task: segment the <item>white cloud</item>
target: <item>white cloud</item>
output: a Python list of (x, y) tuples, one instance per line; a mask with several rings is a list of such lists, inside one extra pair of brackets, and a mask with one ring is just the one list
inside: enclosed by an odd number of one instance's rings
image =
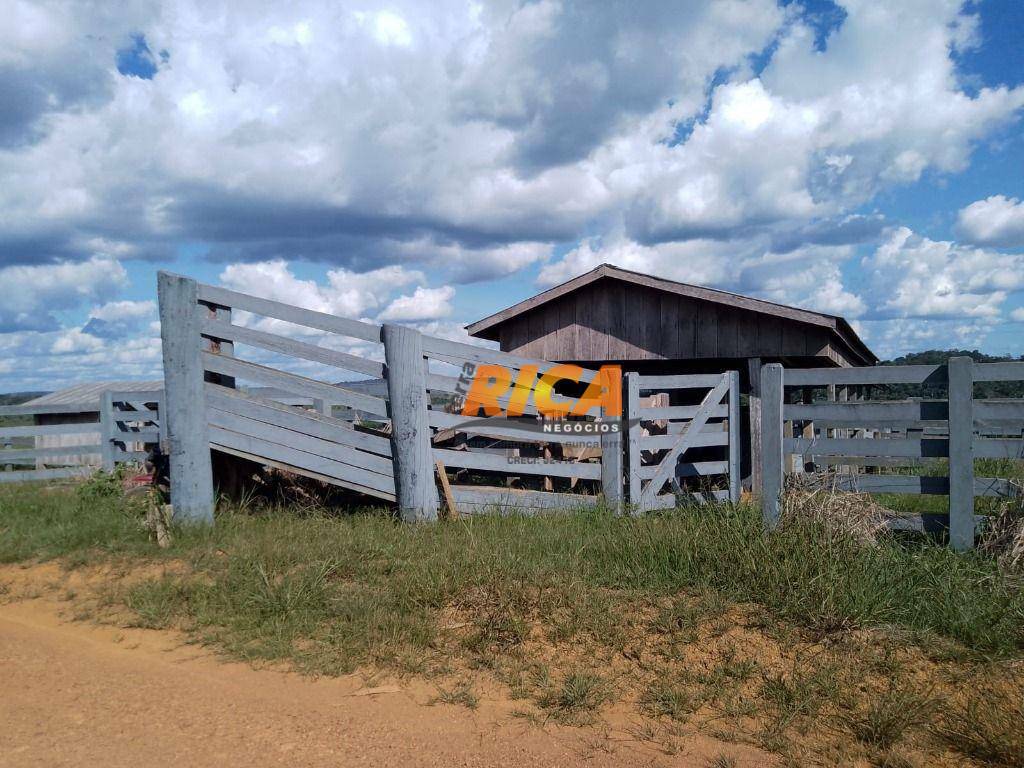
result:
[(327, 271), (327, 286), (312, 280), (299, 279), (293, 273), (288, 263), (282, 260), (247, 264), (233, 264), (226, 267), (220, 275), (221, 282), (231, 289), (313, 310), (347, 317), (358, 318), (382, 305), (390, 294), (406, 285), (423, 281), (423, 274), (396, 265), (360, 273), (339, 269)]
[(1010, 318), (1015, 322), (1020, 322), (1024, 323), (1024, 306), (1013, 310), (1010, 314)]
[(130, 320), (139, 320), (149, 318), (157, 313), (157, 302), (150, 300), (143, 301), (114, 301), (92, 309), (89, 317), (112, 322)]
[(901, 227), (893, 231), (888, 239), (873, 254), (862, 261), (863, 268), (869, 271), (872, 284), (879, 297), (878, 308), (880, 313), (906, 317), (998, 318), (1009, 292), (1024, 288), (1024, 255), (1006, 254), (958, 245), (947, 241), (935, 241), (916, 235), (909, 228)]
[(1024, 203), (1016, 198), (1008, 198), (1002, 195), (994, 195), (983, 200), (979, 200), (960, 210), (958, 217), (958, 231), (969, 242), (979, 245), (1024, 248)]
[(982, 347), (995, 325), (990, 320), (953, 320), (900, 318), (902, 319), (860, 321), (866, 341), (881, 359), (890, 359), (909, 353), (932, 349), (968, 348), (975, 349)]
[[(823, 44), (795, 3), (782, 8), (773, 0), (690, 2), (684, 14), (670, 4), (575, 4), (546, 0), (521, 4), (370, 0), (349, 11), (328, 0), (270, 4), (144, 0), (125, 9), (17, 2), (0, 33), (0, 281), (0, 325), (42, 361), (60, 345), (64, 370), (84, 371), (118, 349), (136, 356), (132, 370), (150, 370), (156, 318), (144, 307), (115, 301), (128, 281), (120, 259), (170, 257), (181, 242), (208, 244), (230, 288), (351, 317), (447, 311), (436, 286), (491, 279), (541, 265), (540, 282), (555, 283), (604, 261), (681, 280), (731, 289), (854, 317), (999, 318), (1005, 298), (1019, 288), (1020, 258), (983, 249), (1021, 245), (1020, 200), (996, 195), (961, 210), (959, 232), (979, 249), (913, 237), (887, 242), (865, 262), (870, 291), (849, 285), (857, 216), (881, 191), (966, 169), (974, 147), (1013, 124), (1024, 104), (1024, 87), (965, 87), (955, 54), (980, 44), (978, 20), (958, 0), (844, 1), (845, 19)], [(143, 34), (158, 71), (150, 80), (118, 74), (114, 54)], [(309, 280), (301, 260), (334, 264), (324, 281)], [(66, 315), (96, 305), (84, 324)]]
[(455, 294), (455, 289), (449, 285), (437, 288), (417, 287), (412, 295), (397, 296), (380, 315), (378, 319), (384, 321), (435, 320), (449, 316), (452, 312), (451, 302)]
[(0, 284), (3, 288), (0, 304), (0, 331), (53, 329), (58, 324), (54, 312), (71, 309), (88, 302), (100, 301), (115, 296), (127, 285), (127, 273), (120, 263), (107, 257), (95, 256), (86, 261), (30, 266), (12, 266), (0, 268)]
[[(816, 217), (846, 212), (888, 186), (914, 180), (927, 170), (962, 171), (976, 142), (1011, 121), (1024, 101), (1024, 89), (982, 88), (973, 97), (961, 91), (951, 51), (969, 45), (975, 23), (954, 2), (846, 3), (847, 17), (821, 50), (793, 7), (785, 11), (769, 0), (692, 3), (685, 14), (653, 3), (633, 8), (627, 18), (613, 5), (583, 8), (551, 1), (518, 7), (370, 2), (353, 15), (320, 0), (253, 8), (168, 0), (140, 7), (130, 20), (152, 49), (168, 54), (151, 81), (110, 74), (110, 46), (86, 53), (90, 62), (106, 56), (103, 97), (80, 109), (55, 109), (42, 138), (0, 158), (0, 171), (8, 181), (0, 192), (0, 241), (45, 243), (47, 248), (71, 254), (102, 230), (109, 249), (145, 253), (180, 238), (212, 242), (233, 261), (290, 257), (335, 260), (360, 269), (417, 258), (403, 243), (421, 242), (442, 253), (453, 241), (474, 259), (467, 278), (502, 273), (508, 258), (497, 245), (576, 240), (584, 232), (607, 234), (622, 226), (639, 243), (741, 234), (777, 223), (799, 226)], [(79, 36), (81, 20), (50, 9), (35, 9), (52, 48)], [(760, 77), (751, 75), (747, 61), (777, 37), (780, 43)], [(82, 57), (62, 54), (56, 67), (66, 73)], [(716, 71), (731, 74), (709, 92)], [(43, 56), (30, 46), (22, 60)], [(455, 259), (455, 278), (468, 262)]]

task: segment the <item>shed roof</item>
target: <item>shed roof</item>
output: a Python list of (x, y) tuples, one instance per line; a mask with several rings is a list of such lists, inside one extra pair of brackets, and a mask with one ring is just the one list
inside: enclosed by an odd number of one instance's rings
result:
[(686, 297), (751, 311), (826, 328), (832, 332), (869, 364), (877, 363), (878, 358), (859, 337), (847, 321), (842, 317), (789, 306), (726, 291), (674, 281), (620, 268), (609, 264), (602, 264), (592, 270), (466, 326), (470, 336), (499, 341), (498, 326), (520, 315), (602, 279), (612, 279)]
[(164, 386), (163, 380), (149, 381), (111, 381), (85, 382), (38, 397), (24, 404), (27, 405), (69, 405), (78, 404), (94, 406), (99, 404), (103, 392), (107, 390), (114, 390), (120, 392), (149, 392), (162, 390)]

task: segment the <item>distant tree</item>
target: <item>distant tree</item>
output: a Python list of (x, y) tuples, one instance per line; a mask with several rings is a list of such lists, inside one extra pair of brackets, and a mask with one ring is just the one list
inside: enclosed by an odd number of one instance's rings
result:
[[(979, 363), (1006, 362), (1015, 362), (1024, 361), (1024, 355), (1018, 357), (989, 355), (976, 350), (950, 349), (952, 350), (929, 350), (912, 353), (890, 360), (882, 361), (880, 365), (936, 365), (946, 363), (951, 357), (966, 356)], [(910, 397), (929, 399), (944, 399), (946, 395), (946, 386), (889, 385), (872, 394), (873, 399), (904, 399)], [(982, 382), (975, 384), (975, 398), (1024, 398), (1024, 382)]]
[(49, 393), (40, 391), (41, 392), (19, 392), (0, 394), (0, 405), (18, 405), (33, 399)]

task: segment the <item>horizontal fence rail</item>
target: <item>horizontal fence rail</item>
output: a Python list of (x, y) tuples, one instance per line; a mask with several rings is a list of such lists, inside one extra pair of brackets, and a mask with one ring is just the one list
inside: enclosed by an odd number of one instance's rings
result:
[(145, 461), (150, 449), (160, 441), (161, 433), (159, 413), (162, 391), (129, 392), (105, 390), (97, 401), (72, 404), (29, 404), (0, 407), (0, 419), (22, 423), (0, 425), (0, 482), (7, 483), (87, 477), (100, 468), (111, 471), (119, 464)]
[[(766, 521), (772, 525), (778, 520), (784, 475), (826, 471), (826, 482), (835, 490), (885, 494), (948, 495), (950, 543), (959, 550), (973, 546), (976, 524), (974, 497), (1018, 497), (1023, 491), (1014, 479), (976, 476), (976, 459), (1024, 461), (1024, 400), (974, 399), (975, 382), (1024, 381), (1024, 363), (974, 363), (970, 357), (958, 357), (942, 365), (882, 366), (870, 368), (785, 369), (776, 364), (763, 366), (762, 471), (765, 481), (762, 503)], [(892, 385), (924, 385), (946, 391), (946, 398), (891, 401), (862, 399), (874, 387)], [(948, 474), (932, 476), (937, 469)]]

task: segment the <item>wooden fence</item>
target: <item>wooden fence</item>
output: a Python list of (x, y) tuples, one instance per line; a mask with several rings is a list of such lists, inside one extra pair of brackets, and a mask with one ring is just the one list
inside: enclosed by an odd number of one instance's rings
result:
[[(119, 463), (145, 460), (148, 447), (160, 441), (159, 405), (163, 394), (159, 392), (125, 392), (105, 391), (97, 403), (53, 404), (0, 406), (0, 416), (23, 423), (0, 427), (0, 483), (87, 477), (100, 467), (110, 471)], [(62, 444), (62, 438), (84, 436), (70, 444)]]
[[(625, 471), (623, 434), (589, 428), (607, 416), (595, 407), (562, 430), (542, 430), (533, 384), (559, 363), (521, 357), (469, 344), (425, 335), (405, 326), (374, 324), (307, 310), (162, 273), (158, 281), (164, 357), (166, 430), (171, 461), (172, 502), (180, 518), (207, 522), (212, 519), (213, 485), (209, 448), (333, 483), (396, 504), (405, 520), (435, 520), (441, 501), (436, 481), (440, 480), (445, 504), (462, 513), (488, 508), (545, 509), (594, 506), (602, 496), (614, 508), (655, 509), (675, 502), (676, 495), (660, 493), (666, 485), (700, 499), (739, 499), (738, 393), (736, 372), (710, 377), (630, 377), (635, 392), (705, 391), (696, 404), (645, 411), (635, 399), (630, 460), (639, 464), (645, 485), (635, 485)], [(515, 385), (497, 401), (503, 408), (515, 399), (524, 417), (502, 420), (458, 412), (458, 405), (481, 366), (501, 366)], [(320, 413), (292, 409), (240, 389), (241, 381), (350, 410), (348, 418), (336, 418), (329, 407), (319, 407)], [(384, 381), (386, 395), (372, 395), (323, 378), (338, 378), (337, 369)], [(641, 419), (663, 424), (664, 435), (642, 435)], [(598, 371), (577, 368), (579, 386), (595, 381)], [(685, 460), (693, 450), (718, 451), (713, 459)], [(301, 340), (318, 334), (318, 343)]]
[[(974, 382), (1024, 380), (1024, 363), (975, 363), (969, 357), (956, 357), (946, 365), (887, 366), (860, 368), (785, 369), (776, 363), (762, 368), (762, 431), (763, 513), (769, 526), (778, 522), (785, 474), (838, 466), (842, 470), (835, 480), (840, 490), (880, 493), (949, 495), (949, 538), (954, 549), (972, 548), (978, 524), (974, 508), (974, 496), (1008, 496), (1020, 494), (1020, 487), (1004, 477), (975, 477), (975, 459), (1024, 459), (1024, 400), (974, 400)], [(834, 387), (876, 387), (895, 384), (946, 386), (947, 400), (854, 401), (839, 402)], [(932, 459), (948, 459), (948, 476), (925, 476), (907, 473), (906, 467), (917, 467)], [(815, 397), (815, 393), (828, 392), (827, 398)], [(800, 457), (793, 464), (786, 460), (790, 456)], [(790, 402), (799, 393), (801, 402)]]
[[(405, 326), (374, 324), (307, 310), (162, 273), (158, 280), (166, 394), (166, 427), (171, 463), (171, 493), (176, 516), (193, 521), (212, 521), (213, 489), (210, 448), (333, 483), (398, 505), (404, 519), (436, 519), (440, 502), (434, 479), (439, 463), (446, 471), (472, 470), (474, 477), (565, 479), (578, 486), (573, 493), (474, 484), (450, 485), (450, 502), (468, 512), (486, 506), (556, 507), (594, 504), (600, 489), (601, 465), (593, 461), (556, 458), (559, 451), (544, 451), (544, 446), (562, 446), (579, 438), (561, 434), (542, 434), (442, 410), (432, 399), (465, 395), (465, 373), (484, 363), (504, 366), (516, 376), (527, 366), (538, 376), (555, 365), (422, 334)], [(239, 382), (258, 384), (353, 410), (370, 423), (334, 418), (326, 407), (322, 413), (295, 410), (240, 390)], [(341, 384), (285, 370), (311, 364), (321, 376), (337, 377), (336, 369), (386, 381), (385, 397), (350, 390)], [(499, 440), (499, 450), (468, 442), (455, 449), (434, 444), (441, 433)], [(317, 345), (294, 337), (313, 332), (325, 337)], [(522, 455), (521, 445), (539, 445), (537, 457)], [(524, 405), (525, 414), (536, 415), (536, 406), (529, 397)], [(583, 370), (581, 381), (591, 381), (596, 372)]]
[[(646, 376), (631, 372), (626, 374), (626, 405), (628, 424), (628, 498), (634, 510), (640, 512), (674, 507), (682, 498), (688, 501), (716, 500), (738, 502), (740, 493), (739, 396), (738, 371), (729, 371), (722, 374)], [(670, 405), (671, 395), (675, 393), (691, 395), (686, 399), (696, 404)], [(661, 401), (642, 397), (646, 393), (666, 394)], [(672, 493), (662, 493), (667, 483), (671, 486)]]

